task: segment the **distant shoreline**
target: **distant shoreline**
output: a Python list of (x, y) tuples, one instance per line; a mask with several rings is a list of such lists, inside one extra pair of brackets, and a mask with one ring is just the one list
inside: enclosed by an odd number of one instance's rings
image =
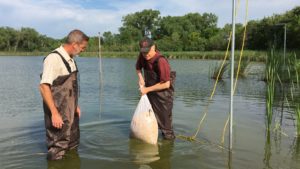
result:
[[(164, 52), (162, 51), (161, 53), (168, 58), (173, 59), (217, 59), (215, 60), (223, 59), (226, 51), (189, 51), (171, 52), (167, 52), (169, 51)], [(247, 50), (243, 52), (243, 58), (252, 61), (265, 61), (265, 60), (267, 53), (266, 51), (257, 51)], [(138, 54), (140, 54), (136, 51), (137, 52), (111, 52), (105, 51), (101, 53), (101, 56), (105, 58), (137, 58)], [(0, 51), (0, 56), (45, 56), (50, 52), (8, 52), (2, 51), (1, 53)], [(80, 56), (85, 57), (98, 57), (98, 52), (85, 52), (80, 55)], [(235, 52), (235, 57), (238, 58), (240, 54), (240, 50)], [(230, 58), (230, 53), (229, 51), (227, 58), (227, 59)]]

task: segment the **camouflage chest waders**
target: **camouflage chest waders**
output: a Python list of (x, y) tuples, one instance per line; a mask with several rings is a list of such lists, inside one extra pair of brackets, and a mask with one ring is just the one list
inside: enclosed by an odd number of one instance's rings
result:
[[(151, 104), (157, 119), (158, 125), (162, 132), (164, 138), (167, 139), (173, 139), (175, 138), (173, 130), (172, 121), (172, 114), (174, 91), (174, 85), (176, 76), (176, 72), (175, 71), (171, 71), (170, 78), (170, 88), (159, 91), (151, 92), (150, 91), (147, 95)], [(159, 56), (153, 63), (153, 71), (149, 70), (148, 68), (144, 69), (145, 83), (146, 87), (147, 87), (160, 83), (160, 80), (158, 66), (158, 60), (164, 56)], [(145, 64), (146, 66), (147, 68), (147, 64)]]
[(79, 127), (79, 116), (75, 113), (78, 103), (78, 85), (77, 76), (78, 70), (76, 65), (76, 71), (72, 72), (70, 67), (66, 60), (61, 56), (62, 55), (55, 51), (53, 52), (59, 54), (68, 70), (70, 74), (68, 75), (60, 76), (54, 80), (51, 87), (51, 91), (55, 105), (59, 112), (61, 116), (64, 123), (61, 129), (58, 129), (52, 126), (51, 112), (47, 105), (43, 102), (46, 133), (47, 140), (48, 152), (47, 159), (52, 160), (61, 159), (67, 150), (72, 149), (78, 147), (80, 134)]

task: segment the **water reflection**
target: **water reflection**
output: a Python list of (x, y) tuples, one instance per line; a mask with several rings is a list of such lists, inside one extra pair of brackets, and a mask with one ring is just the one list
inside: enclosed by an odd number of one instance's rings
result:
[(232, 151), (228, 151), (228, 169), (231, 169), (232, 167)]
[(160, 159), (159, 154), (159, 149), (157, 144), (155, 145), (145, 143), (135, 139), (131, 139), (129, 142), (129, 149), (132, 162), (133, 162), (140, 165), (147, 164), (152, 163), (150, 162), (156, 161)]
[(171, 161), (170, 159), (173, 151), (174, 143), (173, 141), (166, 140), (158, 141), (160, 142), (156, 145), (147, 144), (140, 141), (139, 140), (131, 139), (129, 143), (129, 146), (130, 154), (132, 158), (132, 162), (138, 165), (140, 169), (145, 168), (143, 169), (148, 169), (152, 168), (153, 169), (160, 168), (167, 169), (171, 169)]
[(67, 152), (62, 160), (48, 161), (48, 169), (80, 169), (80, 159), (77, 150), (71, 150)]
[(172, 141), (166, 140), (162, 140), (159, 145), (159, 150), (160, 160), (156, 161), (152, 163), (150, 163), (150, 166), (154, 169), (161, 168), (166, 169), (170, 169), (172, 168), (171, 163), (171, 159), (173, 151), (174, 146), (174, 142)]
[(292, 162), (290, 168), (296, 168), (300, 166), (300, 136), (297, 137), (296, 136), (293, 142), (293, 147), (291, 148), (292, 152), (292, 159), (293, 157)]
[(263, 162), (265, 167), (263, 168), (272, 168), (270, 164), (270, 160), (272, 155), (271, 149), (272, 151), (271, 146), (270, 130), (267, 130), (266, 128), (266, 138), (264, 152), (264, 157)]

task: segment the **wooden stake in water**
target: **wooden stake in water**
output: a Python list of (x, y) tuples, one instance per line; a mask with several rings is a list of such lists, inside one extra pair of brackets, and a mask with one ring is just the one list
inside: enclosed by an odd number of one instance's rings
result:
[(99, 46), (98, 51), (99, 49), (98, 53), (99, 69), (99, 82), (100, 80), (99, 85), (100, 85), (99, 88), (100, 86), (99, 91), (99, 103), (100, 101), (99, 106), (100, 106), (99, 111), (99, 118), (101, 118), (102, 104), (103, 87), (103, 79), (102, 75), (103, 77), (102, 68), (102, 63), (101, 48), (101, 35), (99, 31), (98, 34), (98, 42)]
[(231, 152), (232, 150), (232, 138), (233, 130), (232, 132), (233, 118), (233, 101), (234, 87), (233, 89), (234, 81), (234, 59), (235, 41), (235, 20), (236, 0), (232, 0), (232, 32), (231, 55), (231, 88), (230, 105), (230, 122), (229, 139), (229, 148)]

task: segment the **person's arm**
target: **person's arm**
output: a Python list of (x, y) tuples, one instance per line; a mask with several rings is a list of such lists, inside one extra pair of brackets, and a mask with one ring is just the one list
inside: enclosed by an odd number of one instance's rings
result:
[(170, 86), (170, 81), (165, 81), (167, 82), (159, 83), (158, 83), (152, 86), (148, 87), (141, 87), (140, 91), (142, 95), (146, 94), (150, 92), (163, 90), (164, 89), (168, 89)]
[(155, 84), (155, 85), (147, 87), (142, 87), (141, 89), (141, 93), (142, 95), (146, 94), (150, 92), (164, 90), (169, 88), (171, 83), (170, 80), (170, 67), (166, 59), (162, 58), (158, 60), (158, 64), (160, 80), (161, 80), (160, 82)]
[(51, 92), (50, 85), (48, 84), (43, 83), (41, 84), (40, 85), (40, 92), (42, 96), (44, 101), (50, 110), (51, 112), (52, 125), (56, 128), (61, 129), (63, 124), (64, 124), (62, 118), (57, 109), (54, 103), (53, 97)]
[(145, 86), (145, 83), (141, 70), (136, 70), (138, 77), (138, 82), (139, 86)]
[(140, 54), (142, 53), (140, 53), (136, 62), (135, 69), (136, 67), (136, 71), (138, 78), (138, 84), (141, 88), (141, 86), (145, 86), (145, 82), (142, 74), (142, 71), (141, 71), (143, 67), (143, 61), (144, 63), (143, 56)]

